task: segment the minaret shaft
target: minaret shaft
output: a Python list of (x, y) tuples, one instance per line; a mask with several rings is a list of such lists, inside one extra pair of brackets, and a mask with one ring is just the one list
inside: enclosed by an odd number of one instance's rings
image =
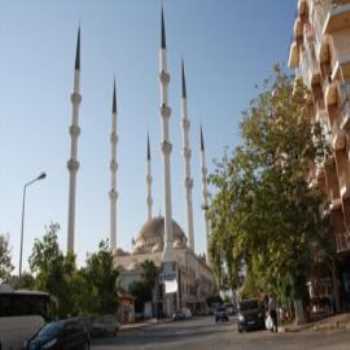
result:
[(152, 189), (152, 184), (153, 180), (152, 175), (151, 158), (150, 143), (149, 137), (148, 135), (147, 142), (147, 156), (146, 175), (147, 195), (147, 200), (148, 216), (148, 220), (151, 220), (153, 216), (152, 210), (153, 206)]
[(202, 129), (201, 130), (201, 135), (200, 133), (201, 143), (201, 161), (202, 183), (202, 189), (203, 201), (204, 217), (205, 223), (206, 239), (207, 243), (206, 248), (206, 260), (208, 265), (210, 266), (211, 262), (210, 261), (210, 256), (209, 252), (210, 244), (210, 230), (209, 221), (208, 217), (207, 212), (209, 205), (208, 179), (208, 174), (207, 163), (204, 144), (204, 139)]
[(168, 87), (170, 80), (167, 64), (167, 53), (166, 44), (164, 18), (162, 9), (162, 20), (161, 43), (161, 47), (159, 56), (160, 60), (160, 73), (159, 77), (160, 81), (160, 85), (161, 105), (160, 110), (162, 126), (161, 146), (163, 157), (164, 172), (163, 176), (164, 192), (165, 226), (163, 257), (163, 262), (172, 262), (174, 258), (173, 255), (173, 236), (172, 213), (171, 175), (171, 160), (170, 158), (172, 149), (172, 145), (170, 141), (170, 128), (169, 121), (170, 123), (171, 110), (168, 105)]
[(118, 141), (117, 126), (117, 113), (116, 96), (116, 92), (115, 81), (114, 83), (113, 97), (112, 118), (112, 125), (110, 137), (111, 153), (110, 169), (111, 173), (111, 189), (109, 193), (110, 201), (110, 239), (111, 249), (114, 253), (117, 248), (117, 201), (118, 197), (117, 186), (117, 172), (118, 168), (117, 157), (117, 145)]
[(190, 121), (188, 117), (188, 113), (187, 98), (184, 68), (182, 63), (182, 97), (181, 101), (182, 127), (183, 145), (184, 167), (185, 180), (184, 183), (186, 195), (187, 226), (187, 229), (189, 241), (189, 247), (195, 252), (194, 232), (193, 213), (192, 194), (193, 184), (193, 180), (191, 174), (191, 157), (192, 155), (190, 143)]
[(78, 34), (74, 79), (73, 93), (71, 94), (72, 112), (72, 121), (69, 130), (71, 139), (70, 146), (70, 158), (67, 163), (67, 167), (69, 172), (69, 187), (68, 210), (68, 224), (67, 233), (68, 237), (67, 242), (67, 251), (73, 253), (74, 253), (75, 234), (75, 225), (76, 203), (76, 195), (77, 173), (79, 169), (78, 152), (78, 141), (80, 133), (79, 120), (79, 109), (81, 101), (80, 88), (80, 28)]

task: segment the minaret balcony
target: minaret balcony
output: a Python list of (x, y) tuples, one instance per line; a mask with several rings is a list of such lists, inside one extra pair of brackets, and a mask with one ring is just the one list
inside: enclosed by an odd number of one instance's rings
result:
[(183, 151), (184, 157), (188, 159), (191, 158), (192, 154), (192, 152), (190, 148), (187, 147), (183, 149)]
[(162, 70), (159, 76), (160, 81), (164, 84), (167, 85), (170, 83), (170, 74), (163, 70)]
[(191, 123), (189, 119), (187, 118), (182, 118), (182, 127), (185, 129), (189, 129), (191, 125)]
[(112, 144), (117, 144), (118, 142), (118, 136), (116, 132), (112, 132), (110, 136), (110, 140)]
[(163, 141), (161, 145), (161, 147), (163, 154), (168, 155), (171, 153), (172, 149), (172, 145), (171, 143), (167, 141)]
[(82, 99), (82, 98), (80, 94), (76, 92), (73, 92), (71, 95), (71, 102), (74, 104), (80, 104)]
[(188, 176), (185, 180), (185, 187), (189, 189), (192, 189), (193, 187), (193, 179), (189, 177)]
[(290, 69), (294, 69), (298, 67), (299, 65), (299, 49), (298, 45), (296, 41), (293, 41), (290, 47), (290, 51), (289, 56), (288, 65)]
[(71, 136), (73, 137), (77, 137), (79, 136), (81, 131), (80, 127), (76, 125), (72, 125), (71, 127), (70, 125), (69, 131)]
[(113, 159), (110, 163), (110, 169), (112, 172), (116, 172), (118, 169), (118, 163), (114, 160)]
[(70, 159), (67, 163), (67, 167), (69, 171), (75, 172), (78, 171), (80, 165), (78, 161), (74, 159)]
[(110, 199), (113, 200), (117, 200), (118, 198), (118, 192), (116, 190), (112, 189), (109, 193)]
[(165, 104), (162, 104), (161, 107), (161, 114), (163, 118), (170, 118), (171, 114), (171, 108)]
[(330, 34), (350, 27), (350, 1), (348, 0), (338, 1), (340, 0), (332, 0), (333, 5), (331, 6), (326, 19), (323, 30), (323, 34)]

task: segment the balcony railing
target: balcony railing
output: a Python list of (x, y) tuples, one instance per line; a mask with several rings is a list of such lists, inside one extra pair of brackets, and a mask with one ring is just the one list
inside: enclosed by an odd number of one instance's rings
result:
[(350, 8), (350, 0), (324, 0), (322, 3), (323, 10), (327, 10), (328, 12), (323, 28), (323, 34), (332, 33), (332, 32), (341, 30), (349, 26)]
[(344, 234), (338, 234), (336, 235), (337, 251), (339, 253), (345, 252), (350, 250), (350, 238), (348, 234), (346, 233), (342, 233)]

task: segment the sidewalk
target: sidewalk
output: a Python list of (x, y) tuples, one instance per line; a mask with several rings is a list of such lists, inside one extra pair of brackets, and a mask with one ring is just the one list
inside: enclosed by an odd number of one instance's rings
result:
[(307, 330), (320, 331), (336, 330), (343, 329), (350, 329), (350, 313), (341, 314), (332, 316), (318, 321), (312, 322), (302, 325), (290, 325), (278, 328), (281, 333), (286, 332), (298, 332)]
[(140, 322), (131, 323), (123, 325), (121, 325), (120, 330), (121, 331), (127, 330), (140, 329), (151, 326), (156, 325), (168, 323), (172, 321), (171, 319), (157, 319), (153, 318), (148, 320)]

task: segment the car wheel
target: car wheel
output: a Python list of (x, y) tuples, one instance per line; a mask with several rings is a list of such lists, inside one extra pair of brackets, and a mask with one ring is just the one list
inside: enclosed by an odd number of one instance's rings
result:
[(84, 350), (90, 350), (90, 346), (89, 342), (86, 342), (83, 347)]

